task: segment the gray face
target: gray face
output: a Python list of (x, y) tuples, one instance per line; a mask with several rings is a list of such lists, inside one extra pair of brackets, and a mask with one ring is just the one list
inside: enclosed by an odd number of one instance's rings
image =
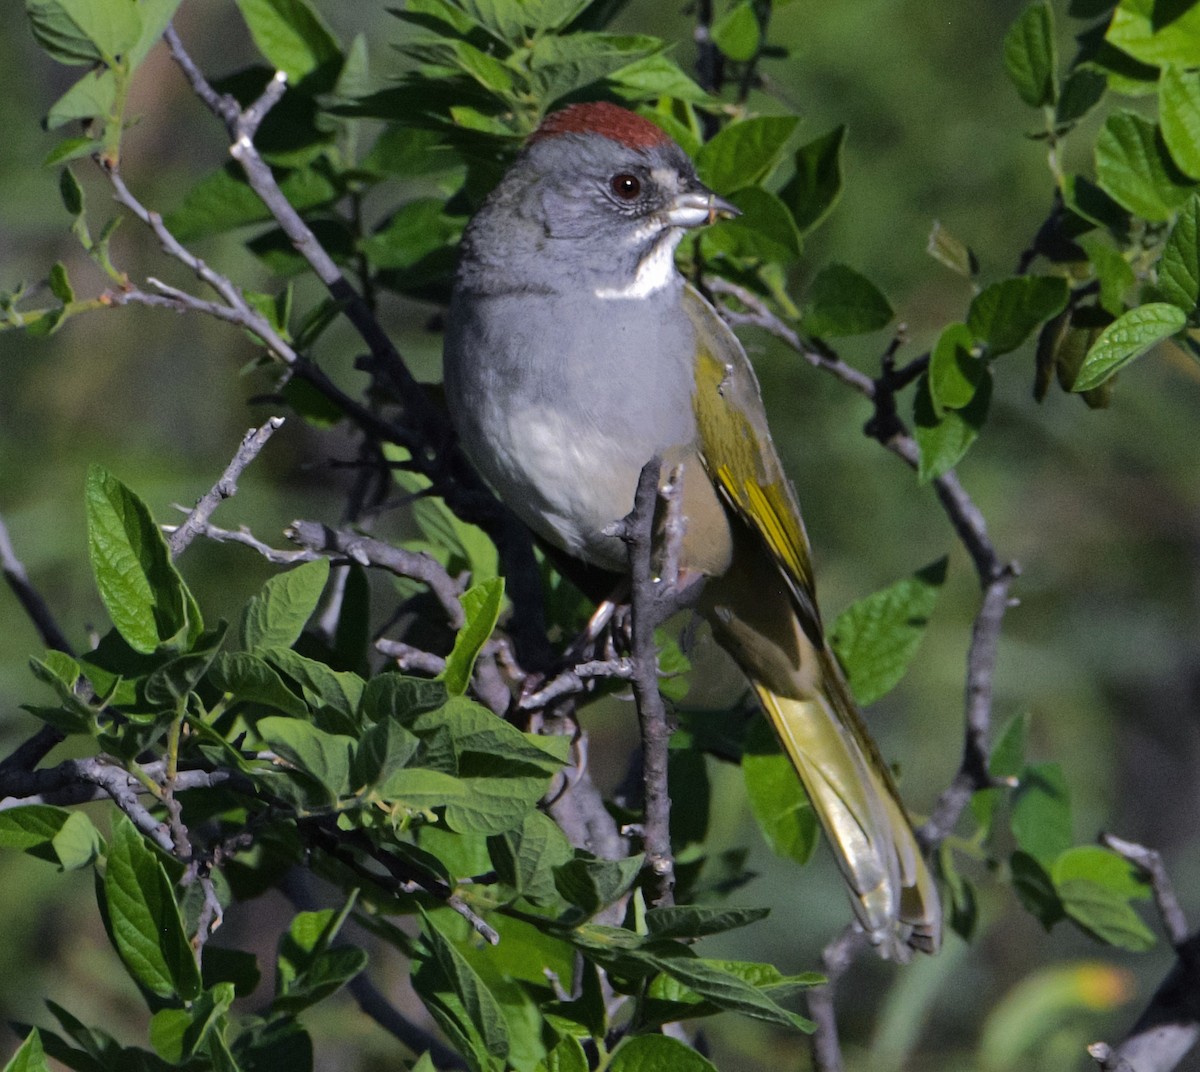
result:
[(714, 196), (698, 181), (691, 160), (672, 142), (638, 149), (599, 135), (568, 133), (535, 141), (523, 152), (469, 226), (464, 242), (467, 253), (460, 283), (494, 292), (502, 283), (487, 272), (520, 277), (528, 288), (552, 290), (581, 287), (600, 296), (649, 294), (677, 279), (671, 256), (685, 229), (709, 221), (714, 211)]
[(523, 160), (543, 177), (531, 193), (540, 199), (546, 213), (546, 233), (558, 239), (585, 239), (601, 233), (610, 241), (614, 233), (668, 227), (667, 216), (680, 194), (704, 191), (687, 156), (673, 143), (646, 149), (634, 149), (598, 135), (567, 134), (533, 143)]

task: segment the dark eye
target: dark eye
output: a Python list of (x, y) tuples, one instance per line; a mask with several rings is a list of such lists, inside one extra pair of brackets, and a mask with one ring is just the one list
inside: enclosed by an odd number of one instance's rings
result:
[(610, 187), (614, 195), (625, 201), (631, 201), (637, 198), (641, 192), (642, 185), (637, 176), (629, 173), (620, 173), (613, 177), (610, 183)]

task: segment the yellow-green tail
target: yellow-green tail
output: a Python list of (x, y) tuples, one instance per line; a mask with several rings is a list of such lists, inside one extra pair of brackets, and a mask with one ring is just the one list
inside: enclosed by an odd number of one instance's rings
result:
[(798, 774), (829, 840), (849, 890), (855, 914), (871, 941), (886, 958), (907, 959), (909, 948), (932, 953), (940, 947), (942, 919), (938, 893), (890, 774), (868, 733), (827, 651), (823, 659), (823, 688), (804, 700), (781, 695), (762, 683), (753, 682), (755, 690)]

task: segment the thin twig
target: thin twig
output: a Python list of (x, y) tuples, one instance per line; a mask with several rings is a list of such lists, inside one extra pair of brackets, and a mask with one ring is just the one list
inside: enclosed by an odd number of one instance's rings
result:
[(563, 668), (533, 691), (520, 697), (518, 704), (519, 709), (529, 711), (544, 709), (563, 697), (585, 693), (595, 681), (609, 679), (630, 680), (634, 675), (634, 662), (626, 657), (615, 657), (610, 659), (590, 660)]
[(173, 557), (180, 555), (200, 533), (219, 504), (237, 493), (237, 482), (243, 471), (257, 456), (274, 432), (284, 424), (284, 417), (272, 417), (258, 429), (250, 429), (244, 437), (239, 448), (217, 483), (200, 499), (181, 525), (173, 529), (167, 541)]
[(1160, 854), (1155, 850), (1120, 838), (1110, 833), (1103, 833), (1100, 838), (1101, 843), (1127, 860), (1145, 874), (1150, 883), (1155, 902), (1168, 937), (1174, 947), (1179, 950), (1189, 939), (1188, 923)]
[(375, 649), (396, 662), (397, 669), (404, 672), (415, 671), (435, 676), (445, 671), (446, 659), (434, 653), (428, 652), (394, 639), (381, 638), (375, 642)]
[(164, 305), (178, 309), (202, 312), (243, 326), (259, 338), (276, 357), (288, 364), (295, 364), (297, 357), (296, 352), (279, 334), (266, 318), (251, 305), (238, 287), (226, 276), (213, 269), (179, 242), (165, 225), (161, 215), (142, 204), (125, 183), (116, 162), (103, 157), (100, 162), (115, 192), (116, 200), (152, 230), (166, 254), (187, 267), (222, 299), (222, 303), (207, 302), (155, 280), (150, 281), (162, 293), (150, 295), (132, 286), (110, 292), (108, 297), (114, 305), (132, 302), (148, 305)]
[[(199, 534), (216, 542), (236, 543), (249, 547), (268, 561), (281, 565), (288, 565), (317, 560), (328, 556), (307, 548), (288, 550), (274, 548), (254, 536), (247, 526), (243, 525), (236, 530), (229, 530), (206, 522), (200, 529)], [(163, 526), (164, 531), (169, 534), (174, 530), (171, 526)]]
[(445, 441), (446, 419), (434, 409), (364, 298), (351, 284), (280, 189), (270, 165), (263, 160), (253, 140), (261, 121), (286, 90), (286, 76), (278, 71), (261, 97), (244, 111), (233, 97), (217, 93), (191, 58), (173, 26), (168, 26), (164, 36), (170, 53), (199, 99), (225, 124), (231, 143), (230, 154), (240, 164), (252, 189), (263, 202), (293, 246), (308, 263), (373, 353), (385, 356), (394, 375), (404, 385), (403, 395), (399, 398), (411, 426), (427, 433), (426, 443)]
[(361, 534), (333, 529), (319, 522), (296, 520), (285, 531), (285, 536), (303, 548), (324, 554), (344, 556), (362, 565), (384, 569), (399, 576), (419, 581), (427, 586), (441, 605), (451, 629), (459, 630), (466, 620), (460, 599), (461, 587), (433, 557), (422, 552), (411, 552)]

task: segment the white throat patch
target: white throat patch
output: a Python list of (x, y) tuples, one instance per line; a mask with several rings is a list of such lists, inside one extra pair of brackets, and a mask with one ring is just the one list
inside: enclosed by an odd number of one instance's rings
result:
[[(633, 280), (624, 286), (609, 288), (597, 288), (594, 293), (600, 300), (637, 299), (644, 298), (662, 290), (672, 283), (677, 275), (674, 259), (674, 253), (683, 236), (683, 228), (671, 227), (665, 231), (649, 252), (639, 263)], [(659, 230), (656, 225), (640, 230), (634, 240), (639, 243), (647, 238), (646, 230)]]

